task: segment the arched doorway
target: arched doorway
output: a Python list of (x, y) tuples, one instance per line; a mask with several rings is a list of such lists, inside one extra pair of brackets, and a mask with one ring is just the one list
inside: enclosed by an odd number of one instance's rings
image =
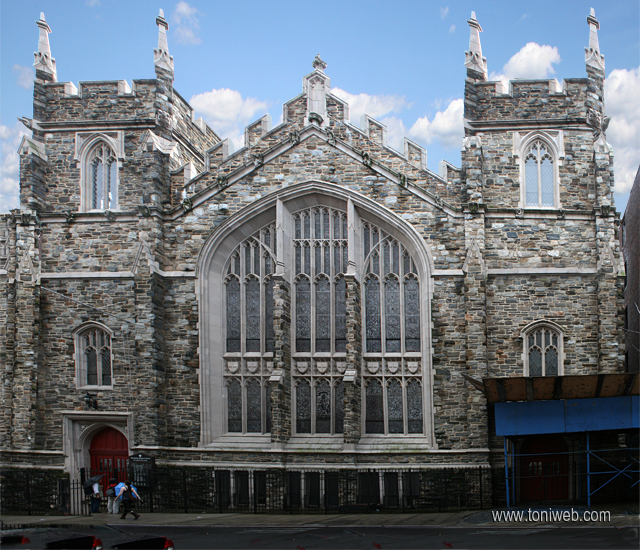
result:
[(89, 451), (91, 462), (91, 475), (104, 474), (102, 481), (103, 485), (107, 486), (109, 478), (114, 477), (123, 482), (127, 476), (127, 471), (129, 451), (127, 438), (119, 431), (111, 427), (107, 427), (98, 432), (92, 439)]
[(521, 457), (520, 461), (521, 469), (521, 502), (535, 502), (561, 500), (569, 500), (569, 458), (567, 444), (562, 436), (554, 435), (546, 435), (527, 438), (520, 451)]

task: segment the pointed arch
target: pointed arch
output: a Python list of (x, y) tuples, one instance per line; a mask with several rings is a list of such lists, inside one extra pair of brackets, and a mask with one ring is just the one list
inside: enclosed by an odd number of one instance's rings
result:
[[(391, 211), (366, 197), (345, 187), (317, 181), (310, 181), (281, 189), (252, 203), (227, 219), (213, 231), (203, 246), (196, 265), (201, 333), (200, 343), (202, 443), (211, 444), (226, 433), (225, 423), (219, 422), (224, 401), (224, 377), (233, 375), (232, 369), (243, 369), (253, 358), (244, 357), (244, 351), (228, 357), (218, 352), (224, 348), (227, 326), (216, 312), (225, 311), (225, 277), (236, 274), (243, 285), (246, 259), (232, 255), (241, 242), (270, 224), (274, 224), (277, 243), (269, 247), (274, 254), (275, 272), (271, 275), (290, 285), (292, 354), (296, 354), (298, 302), (297, 292), (308, 285), (310, 303), (319, 300), (317, 284), (330, 284), (331, 352), (323, 352), (328, 358), (316, 357), (313, 352), (302, 352), (300, 357), (292, 359), (292, 377), (311, 381), (309, 398), (314, 405), (317, 398), (316, 376), (331, 376), (331, 433), (341, 433), (344, 418), (341, 376), (334, 354), (344, 353), (341, 348), (345, 340), (339, 327), (345, 276), (354, 277), (362, 286), (363, 321), (366, 314), (365, 282), (371, 274), (363, 264), (365, 253), (361, 228), (368, 223), (378, 232), (370, 246), (378, 247), (378, 295), (382, 296), (384, 285), (385, 254), (384, 243), (388, 244), (388, 273), (398, 285), (401, 303), (409, 294), (418, 306), (410, 312), (400, 309), (400, 327), (413, 315), (415, 338), (419, 342), (410, 353), (410, 362), (396, 359), (405, 397), (409, 378), (419, 380), (420, 400), (414, 400), (424, 411), (424, 427), (414, 434), (423, 436), (426, 444), (433, 444), (431, 369), (430, 303), (432, 287), (430, 280), (433, 264), (423, 238), (413, 226)], [(320, 240), (322, 253), (317, 256), (310, 245), (308, 263), (304, 243)], [(382, 433), (386, 433), (386, 385), (381, 385), (383, 410)], [(380, 358), (379, 382), (386, 380), (387, 356)], [(256, 360), (263, 369), (269, 360), (262, 351)], [(410, 274), (416, 282), (408, 295), (405, 282)], [(320, 213), (320, 233), (316, 232), (316, 218), (303, 212)], [(297, 395), (292, 394), (293, 420), (296, 424)], [(407, 412), (403, 411), (404, 433), (408, 433)], [(315, 433), (317, 426), (313, 416), (308, 434)], [(318, 325), (317, 311), (313, 310), (312, 325)], [(312, 350), (316, 331), (313, 327), (310, 338)], [(299, 241), (299, 259), (292, 241)], [(366, 409), (366, 396), (363, 388), (363, 416)], [(406, 339), (403, 335), (401, 347), (405, 347)], [(325, 240), (331, 244), (325, 252)], [(238, 274), (237, 261), (242, 268)]]

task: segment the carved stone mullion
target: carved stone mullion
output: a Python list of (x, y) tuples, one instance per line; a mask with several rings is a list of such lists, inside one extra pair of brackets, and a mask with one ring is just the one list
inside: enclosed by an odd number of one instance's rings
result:
[(290, 284), (280, 275), (273, 275), (274, 284), (273, 289), (274, 306), (273, 313), (274, 335), (273, 370), (270, 380), (271, 388), (270, 404), (271, 408), (271, 438), (272, 446), (279, 447), (285, 445), (291, 436), (292, 425), (291, 412), (291, 369), (292, 365), (291, 356), (291, 293)]
[(355, 446), (359, 441), (362, 433), (361, 374), (362, 338), (361, 288), (359, 282), (354, 275), (345, 275), (346, 289), (346, 369), (344, 379), (344, 443), (346, 448)]

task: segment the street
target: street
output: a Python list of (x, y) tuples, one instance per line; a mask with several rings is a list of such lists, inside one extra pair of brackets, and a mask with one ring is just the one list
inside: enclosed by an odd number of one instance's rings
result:
[[(542, 526), (535, 528), (419, 527), (318, 526), (292, 527), (221, 527), (217, 526), (201, 527), (189, 526), (99, 525), (92, 528), (75, 526), (67, 531), (86, 534), (90, 532), (101, 539), (105, 549), (121, 541), (161, 535), (173, 540), (176, 550), (196, 549), (235, 550), (245, 549), (338, 550), (364, 549), (368, 550), (433, 549), (546, 549), (637, 549), (639, 545), (638, 528), (630, 527), (598, 527), (582, 528), (574, 527)], [(22, 531), (31, 539), (31, 544), (22, 548), (39, 548), (39, 541), (47, 540), (47, 528), (35, 528)]]

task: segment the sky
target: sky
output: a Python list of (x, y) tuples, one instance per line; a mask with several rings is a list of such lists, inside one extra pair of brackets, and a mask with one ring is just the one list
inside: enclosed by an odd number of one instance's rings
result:
[(324, 71), (331, 79), (332, 92), (351, 103), (351, 121), (358, 126), (364, 112), (387, 125), (389, 146), (399, 149), (404, 136), (427, 148), (428, 167), (436, 173), (441, 158), (459, 167), (463, 132), (464, 52), (469, 48), (468, 20), (473, 9), (482, 28), (481, 41), (490, 79), (541, 78), (585, 78), (584, 47), (588, 45), (589, 29), (586, 18), (592, 6), (600, 23), (599, 40), (606, 64), (605, 96), (606, 114), (612, 117), (606, 136), (614, 151), (616, 209), (623, 213), (640, 159), (640, 2), (636, 0), (540, 0), (533, 2), (482, 0), (433, 1), (387, 0), (305, 2), (298, 0), (245, 1), (87, 0), (0, 0), (0, 213), (18, 207), (19, 158), (16, 151), (26, 130), (16, 117), (32, 117), (33, 61), (39, 38), (35, 22), (43, 11), (52, 32), (49, 36), (52, 54), (57, 64), (58, 81), (126, 80), (154, 78), (153, 52), (158, 34), (155, 18), (162, 7), (169, 25), (168, 40), (175, 67), (175, 88), (223, 139), (228, 137), (238, 150), (243, 144), (244, 127), (269, 112), (274, 126), (282, 120), (282, 104), (302, 92), (302, 77), (312, 71), (312, 61), (318, 52), (329, 67)]

